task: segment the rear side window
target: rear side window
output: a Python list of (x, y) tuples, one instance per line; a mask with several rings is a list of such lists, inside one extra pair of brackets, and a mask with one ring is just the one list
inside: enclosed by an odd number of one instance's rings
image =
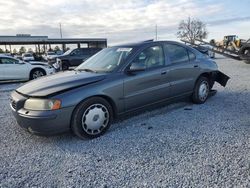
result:
[(164, 44), (165, 50), (166, 50), (168, 55), (171, 62), (173, 63), (188, 62), (189, 60), (189, 56), (186, 48), (183, 47), (178, 45), (172, 44)]
[(188, 53), (190, 61), (194, 61), (196, 58), (195, 54), (189, 50), (188, 49)]
[(78, 48), (74, 50), (71, 52), (71, 55), (81, 55), (82, 53), (82, 51)]

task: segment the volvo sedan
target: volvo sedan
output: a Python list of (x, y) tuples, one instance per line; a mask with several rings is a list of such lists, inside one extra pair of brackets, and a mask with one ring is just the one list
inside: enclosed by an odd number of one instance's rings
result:
[(94, 138), (100, 136), (108, 130), (113, 119), (136, 110), (155, 105), (162, 104), (166, 101), (170, 101), (178, 98), (191, 96), (193, 102), (200, 105), (206, 101), (215, 81), (225, 87), (229, 77), (219, 71), (216, 63), (209, 58), (198, 51), (181, 43), (170, 41), (147, 41), (145, 42), (116, 46), (104, 49), (90, 58), (72, 71), (67, 71), (34, 80), (22, 86), (11, 94), (11, 107), (14, 115), (19, 125), (32, 133), (39, 134), (53, 134), (72, 130), (75, 134), (81, 138)]

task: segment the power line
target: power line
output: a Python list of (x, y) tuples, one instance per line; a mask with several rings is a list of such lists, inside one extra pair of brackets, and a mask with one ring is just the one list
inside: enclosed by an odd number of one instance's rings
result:
[(157, 28), (158, 30), (157, 25), (156, 23), (155, 30), (155, 38), (157, 42), (158, 38), (158, 31)]
[(62, 40), (62, 30), (61, 23), (59, 23), (60, 31), (60, 36)]

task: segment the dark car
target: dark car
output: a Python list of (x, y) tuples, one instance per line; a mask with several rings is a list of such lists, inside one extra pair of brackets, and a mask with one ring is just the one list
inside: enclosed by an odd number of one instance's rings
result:
[(89, 59), (72, 71), (61, 72), (55, 75), (49, 76), (32, 81), (22, 86), (11, 94), (11, 107), (19, 125), (33, 133), (40, 134), (49, 134), (67, 131), (71, 129), (75, 134), (81, 138), (93, 138), (102, 135), (109, 127), (113, 119), (136, 110), (153, 105), (160, 104), (166, 101), (172, 100), (177, 98), (191, 96), (193, 102), (199, 104), (204, 103), (207, 99), (215, 81), (225, 87), (229, 77), (219, 71), (216, 63), (206, 56), (198, 51), (181, 43), (169, 41), (159, 41), (155, 42), (144, 42), (133, 44), (122, 45), (104, 49)]
[[(101, 50), (103, 49), (99, 48), (77, 48), (75, 49), (66, 51), (63, 55), (61, 55), (56, 58), (57, 62), (63, 71), (64, 70), (68, 70), (69, 67), (73, 66), (77, 66), (81, 64), (84, 61)], [(51, 61), (54, 59), (52, 59), (48, 60)], [(54, 60), (55, 61), (55, 58)]]

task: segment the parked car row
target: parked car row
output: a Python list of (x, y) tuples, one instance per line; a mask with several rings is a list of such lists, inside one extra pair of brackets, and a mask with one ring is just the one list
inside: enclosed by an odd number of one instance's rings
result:
[(64, 53), (64, 54), (57, 56), (50, 56), (52, 57), (48, 58), (48, 62), (49, 64), (54, 66), (57, 70), (59, 69), (64, 70), (68, 70), (70, 66), (71, 67), (74, 67), (79, 65), (89, 58), (90, 57), (95, 54), (101, 50), (103, 49), (99, 48), (77, 48), (75, 49), (69, 50)]
[(54, 52), (47, 52), (44, 56), (43, 54), (42, 58), (47, 61), (44, 62), (40, 61), (35, 61), (37, 58), (31, 53), (25, 53), (20, 56), (16, 55), (14, 58), (10, 55), (0, 55), (0, 81), (13, 80), (29, 80), (37, 78), (42, 76), (51, 74), (57, 72), (61, 70), (65, 70), (69, 69), (69, 67), (73, 66), (77, 66), (93, 55), (97, 52), (101, 50), (100, 48), (76, 48), (78, 49), (69, 50), (63, 54), (61, 51), (56, 53)]
[(30, 80), (35, 79), (42, 76), (49, 75), (55, 73), (55, 69), (51, 66), (46, 63), (33, 61), (28, 62), (8, 56), (4, 55), (0, 55), (0, 81), (13, 80)]
[[(69, 50), (64, 53), (61, 51), (56, 52), (49, 51), (41, 57), (47, 62), (34, 61), (39, 58), (31, 53), (25, 53), (20, 57), (16, 55), (16, 59), (9, 56), (2, 56), (2, 58), (9, 58), (7, 66), (4, 60), (1, 64), (2, 69), (2, 73), (5, 72), (5, 77), (3, 73), (0, 76), (0, 80), (15, 79), (21, 80), (26, 79), (33, 79), (37, 77), (45, 75), (50, 74), (53, 66), (54, 71), (52, 72), (57, 72), (63, 70), (67, 70), (71, 67), (75, 67), (78, 66), (92, 56), (101, 50), (101, 48), (78, 48)], [(14, 72), (8, 71), (7, 67), (12, 67), (15, 69), (17, 65), (23, 65), (42, 66), (39, 73), (36, 71), (37, 76), (33, 76), (34, 72), (31, 73), (31, 69), (35, 67), (26, 66), (27, 69), (25, 69), (25, 66), (18, 67), (18, 74), (14, 74)], [(214, 53), (204, 49), (201, 47), (196, 49), (203, 53), (208, 55), (209, 57), (214, 58)], [(44, 70), (43, 71), (44, 67), (50, 68), (50, 71)], [(29, 72), (29, 74), (26, 73)]]

